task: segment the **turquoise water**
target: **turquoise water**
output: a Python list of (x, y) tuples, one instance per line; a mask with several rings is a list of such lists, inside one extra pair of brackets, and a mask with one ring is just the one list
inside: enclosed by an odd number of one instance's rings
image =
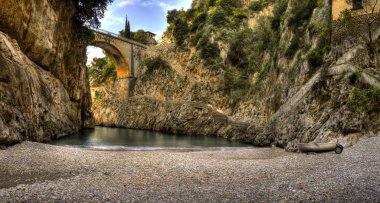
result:
[(107, 149), (107, 147), (113, 147), (120, 148), (126, 147), (130, 149), (147, 148), (145, 149), (166, 148), (192, 148), (215, 147), (251, 147), (251, 145), (242, 142), (232, 141), (216, 137), (194, 136), (173, 135), (164, 133), (142, 130), (137, 130), (118, 128), (97, 127), (93, 130), (85, 130), (80, 133), (73, 135), (61, 138), (50, 143), (59, 146), (60, 145), (78, 146), (88, 148), (102, 148)]

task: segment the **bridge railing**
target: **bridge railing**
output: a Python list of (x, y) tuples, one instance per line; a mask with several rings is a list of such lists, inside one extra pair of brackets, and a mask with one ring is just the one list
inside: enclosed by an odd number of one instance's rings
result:
[(118, 34), (110, 32), (106, 30), (100, 29), (90, 29), (93, 30), (95, 32), (97, 32), (103, 34), (108, 35), (123, 41), (139, 46), (143, 48), (148, 48), (148, 46), (144, 44), (138, 42), (127, 38), (122, 37), (121, 38)]

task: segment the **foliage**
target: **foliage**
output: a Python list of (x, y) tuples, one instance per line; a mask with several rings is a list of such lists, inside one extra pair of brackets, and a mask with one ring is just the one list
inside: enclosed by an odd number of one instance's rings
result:
[(255, 1), (252, 1), (249, 5), (249, 9), (255, 12), (263, 10), (265, 7), (269, 5), (270, 1), (266, 0), (259, 0)]
[(233, 8), (232, 17), (232, 21), (234, 25), (240, 25), (243, 21), (244, 20), (248, 18), (248, 14), (245, 9), (239, 8), (235, 8), (234, 10)]
[(321, 37), (327, 37), (330, 33), (330, 28), (325, 24), (320, 22), (318, 23), (313, 23), (309, 24), (308, 28), (311, 34), (317, 35)]
[(309, 64), (313, 67), (317, 67), (321, 66), (324, 62), (324, 55), (323, 50), (318, 48), (315, 48), (313, 49), (307, 53), (306, 58), (307, 59)]
[(88, 44), (94, 40), (95, 39), (95, 35), (93, 31), (89, 28), (87, 26), (81, 25), (77, 25), (77, 33), (76, 33), (78, 38), (80, 38), (84, 43)]
[(74, 18), (75, 22), (79, 25), (83, 25), (85, 24), (91, 27), (98, 28), (100, 27), (100, 19), (103, 18), (108, 4), (112, 3), (114, 1), (112, 0), (73, 0), (74, 5), (76, 9), (75, 17)]
[(225, 10), (220, 7), (211, 7), (209, 11), (209, 20), (210, 24), (217, 27), (221, 27), (225, 26), (228, 21), (227, 16), (228, 18), (228, 14), (225, 11)]
[(169, 63), (164, 59), (160, 56), (155, 56), (157, 57), (149, 57), (144, 59), (142, 63), (147, 69), (145, 73), (146, 76), (149, 76), (153, 74), (153, 72), (158, 71), (166, 71), (171, 70), (171, 67)]
[(143, 44), (148, 44), (149, 40), (148, 42), (148, 37), (145, 31), (141, 29), (140, 29), (135, 32), (131, 32), (131, 39), (133, 39), (133, 40)]
[(92, 64), (88, 69), (89, 79), (92, 86), (99, 86), (113, 83), (117, 79), (117, 75), (114, 64), (110, 57), (106, 54), (107, 55), (103, 58), (94, 58)]
[(272, 31), (268, 25), (268, 21), (264, 18), (259, 18), (258, 23), (261, 29), (251, 30), (253, 29), (247, 28), (243, 29), (235, 33), (231, 38), (229, 42), (229, 51), (227, 55), (228, 61), (233, 65), (246, 72), (246, 73), (251, 72), (249, 73), (255, 72), (260, 69), (263, 60), (263, 56), (266, 51), (271, 48), (276, 47), (277, 39), (273, 39), (275, 38)]
[(278, 0), (278, 2), (274, 5), (273, 12), (273, 16), (271, 20), (271, 26), (273, 30), (278, 30), (282, 21), (283, 21), (285, 12), (286, 12), (288, 5), (288, 0)]
[(231, 70), (227, 70), (224, 75), (224, 82), (223, 91), (230, 95), (232, 98), (235, 104), (242, 100), (247, 94), (250, 91), (248, 91), (251, 86), (250, 82), (250, 78), (246, 75), (240, 73), (236, 73)]
[(242, 5), (241, 1), (233, 0), (217, 0), (215, 4), (215, 5), (220, 7), (222, 9), (226, 11), (227, 15), (231, 15), (233, 11), (234, 8), (241, 8), (242, 6)]
[(175, 10), (168, 11), (167, 20), (168, 24), (169, 22), (169, 28), (167, 29), (171, 30), (177, 46), (182, 46), (189, 33), (190, 29), (187, 23), (186, 16), (186, 12), (183, 10), (179, 10), (173, 9)]
[(370, 112), (374, 111), (375, 112), (379, 112), (380, 110), (380, 90), (379, 88), (371, 87), (373, 88), (361, 89), (355, 89), (353, 90), (353, 94), (350, 98), (348, 102), (348, 107), (352, 109), (352, 110), (356, 110), (364, 112)]
[[(128, 38), (135, 41), (146, 45), (149, 44), (150, 40), (149, 42), (149, 37), (143, 29), (140, 29), (135, 32), (130, 32), (130, 37)], [(124, 36), (128, 35), (125, 33), (125, 30), (121, 30), (120, 32), (119, 30), (119, 35), (120, 37), (124, 37), (127, 38)]]
[(76, 10), (73, 20), (77, 35), (78, 38), (83, 40), (86, 44), (94, 40), (95, 36), (91, 30), (87, 26), (95, 28), (100, 28), (100, 19), (103, 18), (108, 4), (112, 3), (114, 0), (73, 0), (74, 5)]
[(192, 32), (199, 30), (198, 29), (203, 27), (205, 22), (207, 18), (207, 13), (205, 12), (201, 12), (197, 13), (192, 24), (191, 29)]
[(303, 47), (302, 41), (303, 37), (302, 39), (304, 32), (303, 34), (302, 29), (298, 29), (300, 30), (296, 30), (292, 38), (291, 39), (290, 44), (285, 51), (285, 56), (290, 59), (290, 58), (294, 56), (294, 55), (297, 51), (298, 50)]
[(130, 23), (126, 15), (125, 25), (124, 34), (122, 36), (126, 38), (129, 38), (130, 40), (131, 36)]
[(199, 48), (199, 54), (200, 58), (204, 60), (204, 64), (207, 66), (213, 66), (213, 68), (217, 68), (221, 66), (215, 66), (213, 65), (220, 64), (220, 50), (219, 46), (215, 43), (210, 42), (209, 38), (209, 34), (207, 32), (203, 34), (198, 43), (197, 48), (198, 50)]
[(288, 25), (290, 26), (297, 27), (302, 26), (303, 23), (307, 23), (311, 16), (313, 12), (312, 12), (317, 6), (318, 8), (318, 0), (307, 0), (309, 1), (304, 1), (300, 2), (296, 1), (292, 1), (293, 3), (293, 5), (291, 5), (291, 11), (288, 12), (292, 14), (288, 16)]

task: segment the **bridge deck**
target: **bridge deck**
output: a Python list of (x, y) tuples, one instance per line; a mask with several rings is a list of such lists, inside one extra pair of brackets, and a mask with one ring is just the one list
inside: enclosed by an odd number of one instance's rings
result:
[(105, 35), (115, 38), (119, 40), (124, 41), (131, 44), (138, 46), (142, 48), (147, 49), (149, 46), (146, 45), (135, 41), (133, 40), (122, 37), (120, 37), (120, 36), (116, 34), (105, 30), (99, 29), (91, 29), (92, 31)]

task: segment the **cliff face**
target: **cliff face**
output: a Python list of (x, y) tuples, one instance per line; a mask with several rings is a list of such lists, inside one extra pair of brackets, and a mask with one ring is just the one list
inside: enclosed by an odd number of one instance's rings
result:
[(5, 99), (1, 101), (2, 129), (0, 144), (5, 142), (7, 144), (23, 140), (45, 140), (56, 136), (60, 136), (75, 132), (83, 126), (92, 127), (91, 100), (85, 65), (85, 48), (75, 36), (73, 32), (72, 19), (75, 11), (71, 1), (53, 0), (42, 0), (22, 1), (10, 0), (0, 2), (0, 18), (1, 44), (2, 48), (1, 52), (2, 68), (3, 77), (0, 83), (0, 93)]
[[(203, 1), (194, 1), (193, 8), (186, 13), (179, 13), (176, 19), (184, 18), (182, 23), (172, 22), (168, 30), (164, 43), (147, 51), (146, 57), (151, 58), (159, 57), (167, 61), (171, 70), (162, 70), (157, 62), (152, 69), (144, 66), (139, 70), (135, 91), (136, 98), (131, 98), (127, 101), (119, 100), (111, 102), (113, 96), (104, 91), (100, 91), (105, 98), (95, 98), (95, 115), (97, 124), (125, 126), (131, 128), (149, 128), (137, 122), (133, 123), (134, 119), (148, 121), (152, 118), (157, 118), (157, 112), (161, 112), (163, 119), (178, 119), (182, 126), (198, 125), (182, 116), (172, 117), (177, 111), (188, 112), (195, 111), (190, 105), (174, 108), (169, 104), (176, 100), (185, 103), (205, 103), (210, 110), (228, 116), (228, 122), (216, 126), (220, 129), (227, 129), (230, 122), (237, 121), (241, 123), (243, 133), (239, 132), (237, 136), (226, 136), (216, 130), (209, 134), (200, 130), (196, 132), (189, 130), (190, 134), (214, 135), (243, 140), (258, 145), (266, 145), (273, 144), (290, 149), (298, 142), (309, 142), (314, 140), (331, 141), (339, 139), (342, 144), (349, 145), (361, 137), (378, 135), (380, 129), (379, 110), (376, 106), (364, 112), (353, 108), (358, 91), (366, 95), (370, 88), (377, 92), (379, 87), (378, 68), (373, 70), (362, 70), (357, 68), (357, 61), (363, 61), (361, 54), (365, 53), (365, 45), (360, 45), (346, 51), (345, 55), (335, 58), (329, 40), (331, 8), (328, 1), (317, 1), (279, 0), (263, 6), (262, 11), (247, 11), (246, 5), (235, 8), (230, 17), (219, 23), (212, 24), (212, 21), (221, 19), (212, 17), (220, 9), (226, 15), (229, 8), (222, 5), (215, 5), (205, 10), (200, 9)], [(187, 32), (185, 28), (179, 31), (178, 25), (183, 26), (185, 21), (193, 31), (188, 33), (180, 46), (175, 44), (180, 36), (175, 33)], [(176, 133), (175, 128), (166, 128), (165, 125), (171, 126), (170, 122), (159, 122), (149, 129), (169, 131)], [(236, 22), (240, 19), (234, 14), (246, 12), (246, 19), (236, 27)], [(153, 98), (155, 108), (143, 108), (151, 105), (151, 99), (141, 101), (141, 96)], [(144, 105), (137, 109), (133, 99), (140, 100)], [(203, 16), (203, 21), (196, 20), (199, 16)], [(369, 93), (375, 98), (378, 93)], [(182, 16), (193, 16), (189, 20)], [(371, 103), (380, 104), (372, 99)], [(219, 24), (229, 22), (225, 26)], [(214, 116), (206, 116), (212, 120)], [(119, 122), (118, 118), (122, 118), (123, 122)], [(197, 21), (199, 25), (194, 26)]]

